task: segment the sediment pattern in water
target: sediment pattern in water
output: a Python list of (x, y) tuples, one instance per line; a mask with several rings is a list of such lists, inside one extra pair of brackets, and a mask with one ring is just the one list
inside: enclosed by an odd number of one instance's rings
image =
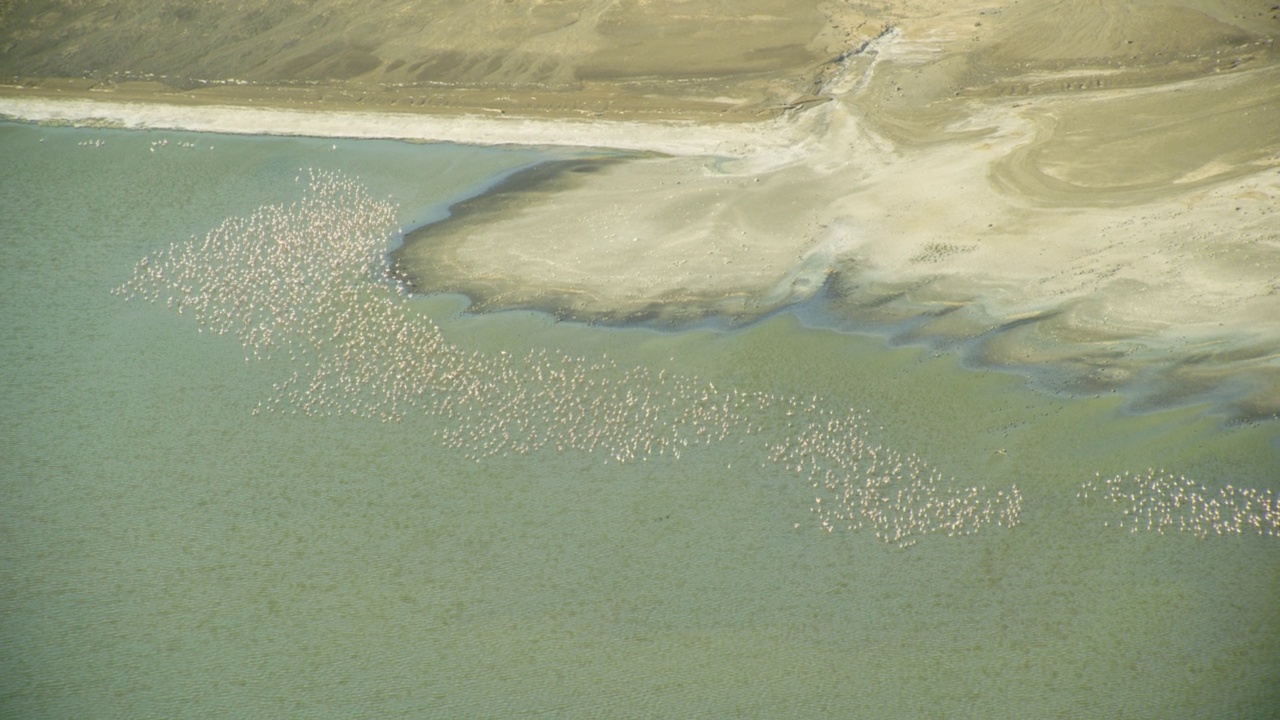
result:
[(231, 218), (205, 235), (142, 259), (117, 295), (147, 300), (194, 317), (201, 330), (234, 335), (247, 350), (247, 359), (286, 358), (291, 372), (254, 411), (317, 415), (350, 415), (397, 422), (410, 413), (426, 413), (446, 420), (439, 441), (475, 459), (548, 450), (594, 454), (605, 462), (645, 462), (660, 455), (678, 459), (692, 448), (736, 441), (768, 468), (808, 471), (823, 478), (825, 492), (843, 488), (835, 501), (816, 497), (814, 511), (826, 530), (872, 528), (879, 539), (905, 546), (926, 534), (966, 535), (990, 526), (1018, 525), (1021, 497), (1016, 487), (997, 490), (965, 485), (929, 467), (922, 459), (870, 443), (855, 412), (829, 409), (820, 398), (801, 399), (778, 394), (723, 388), (691, 376), (543, 350), (519, 354), (470, 352), (447, 341), (439, 327), (414, 309), (402, 290), (386, 280), (385, 255), (395, 229), (393, 205), (371, 197), (358, 181), (340, 175), (311, 172), (297, 178), (308, 183), (301, 199), (291, 204), (265, 206), (245, 218)]

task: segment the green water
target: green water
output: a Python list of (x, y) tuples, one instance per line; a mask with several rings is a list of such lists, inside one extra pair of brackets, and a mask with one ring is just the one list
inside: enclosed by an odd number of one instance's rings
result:
[[(582, 400), (604, 384), (682, 403), (712, 387), (767, 399), (759, 429), (620, 464), (601, 450), (507, 447), (481, 458), (477, 442), (446, 443), (461, 427), (484, 428), (486, 404), (465, 415), (413, 410), (395, 422), (351, 414), (255, 413), (281, 380), (322, 354), (247, 362), (245, 346), (165, 307), (112, 295), (145, 257), (268, 205), (298, 198), (300, 168), (340, 172), (398, 206), (396, 222), (408, 226), (439, 215), (442, 204), (547, 155), (531, 150), (0, 126), (0, 571), (0, 716), (7, 717), (963, 717), (1269, 717), (1280, 704), (1280, 538), (1248, 531), (1225, 536), (1116, 530), (1120, 506), (1080, 500), (1082, 482), (1156, 466), (1218, 488), (1280, 489), (1280, 448), (1274, 423), (1224, 429), (1198, 407), (1130, 417), (1117, 397), (1070, 400), (1033, 393), (1017, 375), (961, 370), (954, 358), (913, 348), (886, 348), (878, 338), (807, 329), (785, 313), (733, 332), (589, 328), (522, 312), (467, 316), (458, 297), (402, 298), (370, 279), (370, 293), (385, 292), (409, 321), (433, 322), (457, 351), (475, 354), (475, 372), (533, 353), (572, 359), (592, 381)], [(908, 548), (881, 541), (872, 530), (823, 529), (809, 476), (770, 459), (770, 448), (793, 443), (804, 418), (854, 418), (867, 444), (928, 462), (950, 487), (1020, 492), (1019, 521), (958, 537), (926, 533)]]

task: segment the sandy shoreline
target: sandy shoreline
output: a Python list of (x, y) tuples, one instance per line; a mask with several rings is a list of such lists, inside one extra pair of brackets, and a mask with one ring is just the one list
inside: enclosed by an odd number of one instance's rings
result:
[[(1135, 387), (1154, 406), (1216, 396), (1233, 418), (1260, 418), (1280, 413), (1280, 54), (1273, 48), (1280, 21), (1243, 13), (1230, 1), (1164, 8), (1124, 2), (1123, 7), (1035, 2), (1010, 8), (902, 4), (842, 35), (843, 53), (829, 36), (769, 71), (796, 73), (797, 86), (739, 63), (690, 95), (688, 82), (622, 79), (606, 91), (629, 99), (631, 111), (592, 116), (581, 102), (520, 104), (510, 84), (483, 77), (456, 92), (498, 93), (512, 101), (512, 111), (486, 115), (465, 103), (400, 111), (393, 105), (330, 98), (304, 107), (252, 85), (179, 105), (160, 102), (175, 91), (132, 88), (140, 102), (118, 102), (120, 86), (62, 101), (45, 89), (10, 87), (0, 92), (0, 113), (27, 120), (212, 131), (388, 138), (480, 144), (563, 145), (661, 153), (600, 166), (565, 183), (524, 187), (479, 200), (470, 217), (415, 233), (397, 258), (398, 268), (420, 288), (466, 291), (481, 308), (534, 307), (589, 320), (692, 319), (711, 313), (747, 319), (825, 292), (832, 312), (851, 326), (881, 328), (900, 340), (963, 348), (973, 362), (1006, 367), (1067, 367), (1074, 386), (1100, 391)], [(724, 88), (773, 88), (716, 123), (712, 112), (680, 111), (678, 105), (718, 82)], [(554, 90), (580, 100), (602, 91), (593, 81)]]
[(736, 124), (698, 124), (680, 121), (648, 122), (603, 121), (505, 117), (316, 109), (305, 110), (274, 107), (248, 107), (241, 105), (177, 104), (149, 101), (120, 102), (88, 96), (60, 99), (0, 95), (0, 116), (30, 122), (90, 125), (130, 129), (179, 130), (231, 134), (256, 134), (365, 139), (389, 139), (426, 142), (450, 142), (462, 144), (591, 147), (685, 155), (731, 155), (762, 147), (784, 147), (788, 140), (776, 123)]

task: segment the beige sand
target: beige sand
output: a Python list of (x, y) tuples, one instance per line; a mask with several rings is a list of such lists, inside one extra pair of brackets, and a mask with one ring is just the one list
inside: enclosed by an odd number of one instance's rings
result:
[[(694, 317), (710, 311), (750, 317), (826, 288), (854, 322), (886, 325), (914, 318), (912, 334), (969, 342), (981, 360), (1005, 365), (1055, 362), (1102, 388), (1143, 380), (1166, 400), (1231, 383), (1240, 416), (1280, 412), (1280, 65), (1274, 45), (1280, 22), (1266, 3), (1218, 0), (841, 3), (670, 1), (666, 2), (425, 3), (359, 5), (369, 27), (349, 23), (353, 3), (321, 2), (262, 21), (267, 31), (232, 30), (202, 6), (186, 21), (153, 14), (75, 22), (11, 5), (0, 24), (6, 54), (0, 68), (13, 76), (75, 75), (75, 58), (94, 56), (94, 97), (273, 105), (277, 107), (470, 113), (450, 125), (487, 142), (492, 121), (511, 129), (513, 139), (655, 149), (676, 154), (608, 164), (593, 172), (552, 174), (461, 220), (418, 233), (398, 259), (402, 270), (424, 289), (463, 289), (484, 307), (535, 306), (589, 318)], [(234, 43), (194, 39), (186, 51), (160, 46), (144, 58), (119, 54), (119, 37), (162, 23), (204, 22)], [(10, 99), (75, 94), (67, 81), (39, 80), (7, 92)], [(198, 86), (189, 80), (203, 69), (248, 83)], [(576, 119), (533, 130), (513, 115)], [(148, 72), (166, 87), (109, 83)]]
[(823, 66), (853, 44), (879, 31), (863, 11), (810, 0), (433, 0), (414, 2), (395, 0), (251, 0), (214, 4), (198, 0), (108, 0), (88, 4), (69, 1), (0, 3), (0, 78), (47, 92), (92, 89), (121, 97), (193, 102), (260, 102), (299, 107), (514, 113), (524, 116), (756, 120), (812, 95)]

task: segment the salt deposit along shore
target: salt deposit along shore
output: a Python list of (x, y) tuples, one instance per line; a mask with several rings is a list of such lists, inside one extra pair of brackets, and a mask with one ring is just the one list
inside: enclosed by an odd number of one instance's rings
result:
[[(1233, 419), (1259, 419), (1280, 412), (1280, 77), (1273, 20), (1236, 13), (1229, 2), (1163, 9), (1132, 3), (1127, 14), (1093, 6), (1034, 3), (1000, 9), (963, 4), (942, 12), (904, 6), (845, 36), (847, 50), (808, 71), (809, 95), (771, 85), (774, 110), (715, 122), (660, 93), (650, 99), (656, 112), (584, 115), (533, 102), (494, 113), (441, 106), (436, 114), (322, 98), (306, 106), (260, 87), (230, 86), (188, 104), (113, 102), (120, 90), (79, 92), (72, 101), (10, 87), (0, 101), (0, 113), (21, 119), (215, 131), (397, 138), (484, 144), (574, 145), (653, 153), (510, 184), (470, 205), (466, 214), (409, 234), (395, 268), (417, 290), (464, 292), (482, 309), (530, 307), (588, 320), (694, 321), (712, 314), (743, 321), (822, 294), (826, 321), (958, 349), (974, 364), (1052, 370), (1053, 387), (1092, 391), (1131, 389), (1139, 407), (1209, 401)], [(1067, 13), (1079, 33), (1057, 33)]]

